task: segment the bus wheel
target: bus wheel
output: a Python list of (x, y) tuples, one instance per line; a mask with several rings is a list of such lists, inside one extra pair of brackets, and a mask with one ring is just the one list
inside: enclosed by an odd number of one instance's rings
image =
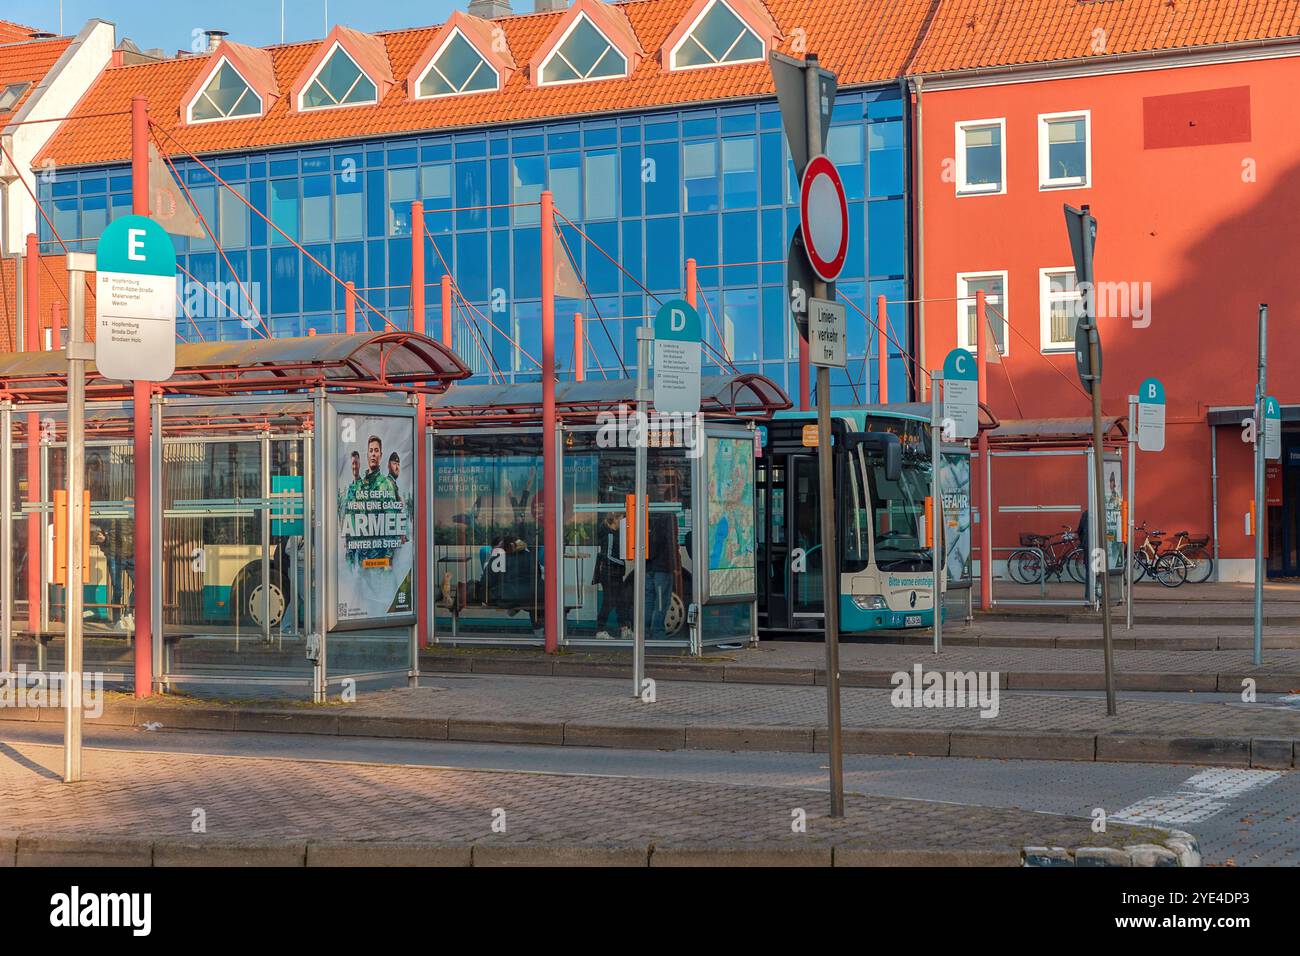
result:
[[(260, 565), (251, 565), (243, 570), (232, 589), (232, 611), (239, 624), (261, 628), (263, 624), (263, 607), (264, 599)], [(273, 568), (268, 581), (265, 599), (269, 613), (269, 627), (273, 628), (279, 625), (286, 611), (287, 601), (283, 583)]]
[(677, 594), (673, 592), (669, 606), (665, 614), (664, 627), (666, 635), (670, 637), (676, 636), (682, 628), (685, 621), (685, 605)]

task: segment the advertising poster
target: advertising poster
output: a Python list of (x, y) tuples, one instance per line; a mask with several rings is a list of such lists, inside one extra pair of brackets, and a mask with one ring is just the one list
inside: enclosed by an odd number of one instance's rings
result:
[(1124, 529), (1123, 524), (1123, 500), (1121, 470), (1121, 462), (1105, 460), (1103, 464), (1105, 531), (1109, 568), (1114, 570), (1122, 566)]
[(336, 625), (401, 624), (414, 616), (413, 570), (414, 566), (414, 425), (410, 417), (358, 414), (339, 411), (337, 418), (335, 486), (337, 490), (335, 577)]
[(969, 454), (944, 452), (941, 456), (940, 490), (943, 500), (945, 531), (945, 564), (948, 587), (967, 586), (972, 582), (972, 530), (971, 523), (970, 468), (971, 460)]
[(754, 487), (754, 441), (748, 436), (744, 438), (709, 438), (707, 488), (708, 563), (707, 590), (709, 598), (751, 598), (756, 591), (756, 531)]

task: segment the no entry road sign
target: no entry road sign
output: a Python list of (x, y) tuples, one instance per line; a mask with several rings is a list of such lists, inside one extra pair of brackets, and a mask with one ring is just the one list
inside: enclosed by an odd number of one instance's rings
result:
[(171, 238), (160, 225), (145, 217), (128, 215), (111, 223), (99, 237), (96, 264), (96, 366), (103, 377), (118, 380), (166, 381), (175, 372), (177, 287), (175, 250)]
[(810, 160), (801, 182), (801, 229), (809, 260), (818, 277), (828, 282), (836, 281), (844, 266), (849, 244), (849, 227), (846, 195), (840, 174), (832, 162), (825, 155), (817, 155)]

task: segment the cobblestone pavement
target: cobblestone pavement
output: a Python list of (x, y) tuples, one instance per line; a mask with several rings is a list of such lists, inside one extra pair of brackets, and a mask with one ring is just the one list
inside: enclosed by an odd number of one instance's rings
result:
[[(997, 851), (1037, 845), (1069, 847), (1145, 843), (1161, 835), (1146, 827), (1114, 825), (1104, 834), (1092, 834), (1088, 820), (1023, 811), (850, 795), (844, 820), (827, 817), (825, 794), (772, 787), (745, 787), (695, 781), (435, 769), (423, 767), (95, 750), (85, 751), (85, 781), (67, 786), (58, 779), (61, 749), (35, 743), (0, 744), (0, 805), (5, 808), (3, 831), (46, 838), (99, 836), (216, 843), (301, 840), (529, 846), (699, 848), (828, 848)], [(807, 833), (792, 833), (792, 813), (800, 807), (807, 813)], [(195, 835), (190, 828), (197, 809), (204, 811), (208, 833)], [(505, 833), (492, 832), (504, 812)]]

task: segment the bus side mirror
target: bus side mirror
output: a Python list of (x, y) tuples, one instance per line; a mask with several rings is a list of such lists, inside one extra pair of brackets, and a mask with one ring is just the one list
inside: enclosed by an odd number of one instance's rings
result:
[(851, 441), (881, 455), (883, 459), (885, 481), (896, 482), (902, 478), (902, 447), (899, 437), (891, 433), (881, 432), (867, 432), (853, 435)]

